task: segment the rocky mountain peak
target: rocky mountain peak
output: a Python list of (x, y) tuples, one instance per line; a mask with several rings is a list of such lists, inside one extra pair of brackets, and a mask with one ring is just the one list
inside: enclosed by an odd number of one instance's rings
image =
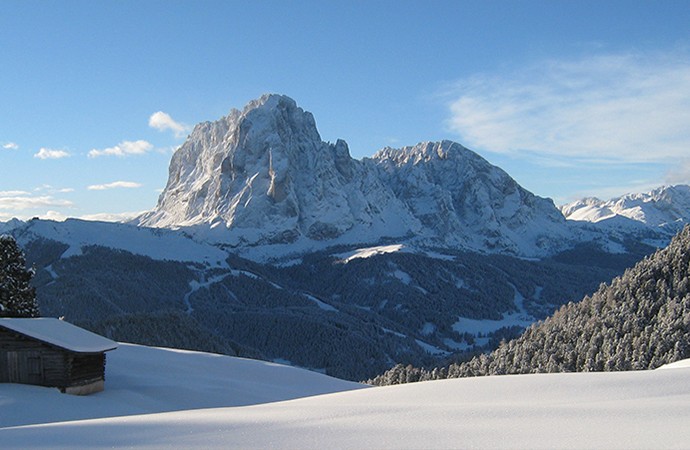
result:
[[(387, 210), (390, 216), (399, 215), (402, 222), (411, 220), (395, 199), (361, 163), (351, 158), (346, 142), (340, 139), (334, 144), (323, 142), (319, 136), (313, 116), (298, 106), (295, 101), (286, 96), (269, 94), (251, 102), (240, 112), (234, 109), (226, 118), (198, 125), (184, 144), (175, 152), (170, 165), (168, 183), (155, 209), (138, 219), (141, 225), (159, 227), (183, 227), (210, 228), (223, 242), (238, 246), (247, 246), (293, 242), (303, 238), (319, 241), (338, 238), (358, 225), (369, 227), (380, 221), (380, 213)], [(391, 226), (387, 228), (393, 235), (410, 227)]]
[(414, 146), (403, 147), (398, 149), (386, 147), (375, 154), (372, 159), (381, 161), (386, 160), (393, 161), (397, 165), (401, 165), (410, 164), (414, 165), (434, 161), (441, 161), (449, 159), (470, 159), (478, 162), (482, 162), (488, 165), (486, 161), (478, 155), (460, 144), (448, 140), (444, 140), (439, 142), (422, 142)]
[(172, 157), (167, 185), (155, 209), (139, 218), (138, 224), (155, 227), (186, 227), (196, 234), (239, 248), (301, 242), (303, 249), (315, 243), (376, 243), (385, 238), (410, 239), (427, 244), (532, 255), (551, 251), (551, 246), (564, 235), (564, 218), (549, 200), (538, 198), (522, 188), (502, 170), (461, 145), (450, 141), (428, 142), (399, 149), (386, 148), (362, 161), (351, 158), (346, 141), (338, 140), (335, 144), (322, 142), (312, 115), (298, 106), (294, 100), (283, 95), (267, 94), (217, 121), (199, 124)]
[(241, 123), (240, 129), (247, 134), (251, 133), (260, 138), (262, 134), (273, 134), (277, 132), (281, 139), (288, 138), (290, 134), (302, 134), (310, 140), (317, 141), (321, 140), (312, 114), (297, 106), (296, 102), (288, 96), (274, 94), (266, 94), (261, 97), (248, 103), (237, 120)]
[(425, 227), (436, 229), (443, 237), (444, 243), (459, 246), (518, 254), (533, 252), (540, 246), (549, 247), (553, 244), (539, 238), (540, 234), (547, 230), (555, 235), (563, 235), (564, 221), (552, 201), (535, 196), (523, 188), (503, 170), (491, 164), (479, 155), (455, 142), (445, 140), (440, 142), (422, 142), (415, 146), (398, 149), (387, 148), (377, 153), (372, 159), (381, 168), (388, 185), (392, 186), (397, 197), (403, 200)]

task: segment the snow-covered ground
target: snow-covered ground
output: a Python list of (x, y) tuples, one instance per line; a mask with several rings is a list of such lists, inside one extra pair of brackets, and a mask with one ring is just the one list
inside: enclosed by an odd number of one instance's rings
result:
[(188, 236), (178, 231), (161, 229), (153, 229), (126, 224), (106, 222), (100, 222), (72, 219), (68, 219), (62, 223), (49, 220), (35, 220), (25, 223), (18, 221), (11, 221), (5, 224), (0, 224), (0, 232), (8, 231), (23, 226), (27, 228), (19, 234), (18, 240), (23, 246), (32, 239), (38, 237), (65, 243), (70, 247), (62, 254), (63, 258), (82, 254), (82, 247), (96, 245), (129, 252), (135, 254), (149, 257), (155, 260), (165, 260), (202, 263), (210, 267), (227, 268), (228, 253), (212, 245), (194, 241)]
[(393, 253), (401, 251), (406, 247), (401, 244), (395, 244), (393, 245), (379, 246), (362, 248), (347, 252), (333, 255), (344, 263), (347, 263), (355, 259), (362, 258), (369, 258), (373, 256), (389, 253)]
[(191, 351), (157, 348), (121, 343), (118, 349), (106, 353), (106, 390), (84, 398), (61, 394), (57, 389), (7, 384), (0, 384), (0, 429), (9, 426), (128, 415), (158, 413), (194, 409), (250, 405), (291, 399), (365, 387), (360, 384), (344, 381), (302, 369), (261, 361)]
[[(468, 333), (475, 336), (475, 345), (486, 345), (489, 341), (487, 335), (505, 327), (516, 327), (526, 328), (538, 320), (529, 314), (524, 307), (525, 298), (513, 284), (512, 286), (514, 293), (514, 303), (518, 312), (503, 313), (503, 317), (499, 320), (481, 319), (472, 319), (463, 317), (459, 317), (457, 321), (453, 326), (453, 330), (462, 333)], [(453, 348), (465, 350), (473, 347), (463, 343), (459, 344), (447, 339), (446, 344)], [(536, 296), (540, 296), (541, 287), (538, 287)]]
[(690, 364), (677, 364), (675, 370), (616, 373), (592, 373), (504, 376), (447, 380), (378, 388), (361, 389), (360, 385), (281, 365), (214, 355), (124, 345), (109, 354), (106, 391), (87, 397), (64, 396), (53, 389), (5, 384), (0, 386), (0, 448), (14, 448), (380, 448), (687, 448), (690, 444)]

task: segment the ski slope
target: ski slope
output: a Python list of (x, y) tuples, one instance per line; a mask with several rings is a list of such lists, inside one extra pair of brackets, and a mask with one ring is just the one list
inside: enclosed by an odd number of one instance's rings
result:
[(124, 345), (109, 354), (106, 391), (89, 397), (70, 397), (51, 389), (6, 384), (0, 386), (0, 441), (3, 449), (52, 448), (430, 448), (686, 448), (690, 445), (690, 364), (675, 364), (676, 369), (638, 372), (523, 375), (446, 380), (377, 388), (372, 388), (281, 365), (214, 355)]

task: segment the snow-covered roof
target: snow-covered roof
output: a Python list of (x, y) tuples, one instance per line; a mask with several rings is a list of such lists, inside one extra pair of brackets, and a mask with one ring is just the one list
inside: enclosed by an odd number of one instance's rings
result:
[(46, 343), (71, 351), (79, 353), (97, 353), (115, 349), (118, 345), (116, 342), (71, 324), (65, 321), (53, 318), (0, 318), (0, 326), (39, 340)]

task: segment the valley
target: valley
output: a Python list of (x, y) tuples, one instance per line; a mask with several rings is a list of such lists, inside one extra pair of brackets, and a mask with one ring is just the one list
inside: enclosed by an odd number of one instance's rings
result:
[[(546, 318), (564, 304), (579, 301), (659, 247), (665, 246), (690, 216), (690, 190), (682, 185), (635, 196), (634, 205), (582, 217), (583, 205), (600, 205), (590, 200), (559, 209), (548, 199), (537, 197), (518, 185), (508, 174), (454, 141), (428, 142), (398, 149), (386, 148), (363, 160), (352, 159), (344, 140), (331, 144), (321, 140), (313, 117), (287, 96), (265, 95), (218, 121), (198, 124), (172, 158), (168, 183), (155, 208), (128, 223), (89, 222), (72, 218), (61, 222), (38, 219), (0, 223), (0, 232), (13, 234), (26, 252), (28, 262), (36, 268), (35, 285), (42, 314), (68, 320), (119, 341), (205, 351), (285, 362), (349, 380), (367, 380), (398, 364), (431, 367), (462, 362), (520, 334), (530, 324)], [(580, 221), (565, 219), (571, 211), (582, 216)]]

